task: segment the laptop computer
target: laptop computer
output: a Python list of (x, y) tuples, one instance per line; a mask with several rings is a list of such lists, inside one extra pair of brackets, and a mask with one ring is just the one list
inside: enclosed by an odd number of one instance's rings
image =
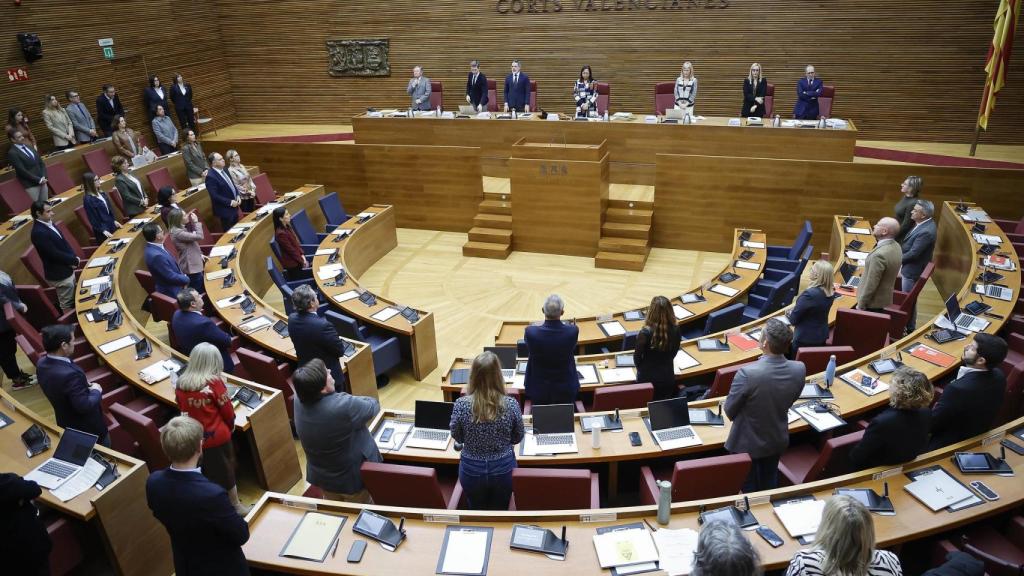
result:
[(648, 407), (649, 420), (653, 436), (663, 450), (673, 449), (682, 447), (699, 445), (703, 443), (690, 425), (689, 413), (686, 398), (679, 398), (649, 402)]
[(505, 383), (509, 384), (514, 381), (517, 365), (517, 350), (512, 347), (485, 347), (484, 351), (493, 353), (498, 357), (502, 370), (502, 375)]
[(856, 265), (849, 263), (843, 263), (840, 267), (840, 273), (843, 279), (843, 283), (842, 286), (848, 288), (855, 288), (859, 285), (861, 278), (860, 276), (853, 276), (857, 268)]
[(575, 433), (574, 408), (573, 404), (554, 404), (552, 405), (536, 405), (532, 407), (533, 427), (532, 441), (536, 446), (536, 452), (549, 454), (562, 453), (574, 453), (579, 452)]
[(23, 478), (36, 482), (39, 486), (49, 489), (56, 489), (67, 481), (83, 468), (91, 454), (94, 446), (98, 440), (98, 436), (67, 427), (61, 437), (54, 455), (29, 473)]
[(409, 447), (439, 450), (446, 450), (450, 439), (450, 424), (454, 403), (417, 400), (415, 408), (414, 426), (404, 446)]
[(974, 286), (974, 292), (990, 297), (1006, 301), (1012, 300), (1013, 296), (1013, 290), (1007, 287), (993, 284), (976, 284)]
[(959, 331), (961, 329), (973, 332), (984, 330), (990, 325), (989, 321), (977, 317), (963, 312), (962, 311), (957, 300), (957, 296), (954, 292), (945, 302), (947, 320), (953, 324), (955, 329)]

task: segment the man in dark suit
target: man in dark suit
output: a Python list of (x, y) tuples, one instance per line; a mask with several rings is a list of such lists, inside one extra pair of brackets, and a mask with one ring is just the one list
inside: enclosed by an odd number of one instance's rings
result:
[(8, 163), (14, 170), (17, 178), (32, 201), (45, 201), (48, 197), (46, 165), (40, 154), (26, 141), (23, 134), (19, 131), (14, 131), (10, 136), (11, 143), (7, 156)]
[(817, 120), (819, 116), (819, 109), (818, 98), (821, 94), (823, 87), (823, 82), (816, 77), (814, 66), (808, 65), (805, 70), (805, 76), (798, 80), (796, 91), (797, 95), (797, 101), (794, 108), (794, 118), (806, 120)]
[(211, 200), (214, 215), (220, 219), (223, 231), (227, 231), (238, 222), (238, 207), (240, 203), (239, 192), (232, 179), (225, 169), (225, 160), (221, 154), (214, 152), (209, 155), (208, 160), (210, 168), (205, 179), (205, 185)]
[(71, 247), (53, 223), (53, 210), (47, 202), (37, 201), (31, 205), (30, 211), (34, 221), (31, 233), (31, 241), (43, 264), (44, 276), (48, 284), (56, 289), (60, 308), (64, 312), (74, 309), (74, 294), (75, 286), (74, 271), (80, 262)]
[[(902, 267), (900, 272), (902, 292), (909, 292), (920, 277), (925, 267), (931, 262), (936, 239), (936, 226), (933, 218), (934, 204), (928, 200), (918, 199), (911, 211), (911, 220), (915, 223), (901, 241), (902, 259)], [(911, 310), (909, 320), (906, 329), (908, 333), (916, 330), (916, 301), (914, 306)]]
[(899, 222), (890, 216), (879, 219), (872, 230), (877, 244), (866, 258), (860, 283), (857, 288), (857, 309), (880, 313), (884, 313), (884, 308), (892, 303), (895, 281), (899, 273), (902, 259), (900, 246), (895, 240), (899, 230)]
[(725, 402), (724, 410), (732, 423), (724, 448), (733, 453), (748, 453), (752, 460), (751, 470), (743, 488), (744, 492), (771, 489), (777, 487), (777, 468), (780, 457), (789, 444), (787, 411), (800, 396), (806, 375), (804, 363), (787, 360), (783, 355), (790, 346), (792, 335), (791, 329), (776, 317), (767, 321), (761, 335), (760, 345), (764, 353), (758, 360), (741, 368), (737, 373)]
[(74, 351), (73, 330), (72, 325), (56, 324), (44, 327), (41, 334), (43, 346), (47, 353), (37, 364), (37, 379), (45, 394), (53, 407), (57, 425), (63, 428), (71, 427), (86, 432), (97, 435), (101, 444), (110, 447), (110, 441), (106, 424), (102, 411), (102, 389), (98, 384), (88, 382), (85, 372), (71, 360)]
[(183, 415), (171, 419), (161, 431), (160, 439), (162, 448), (170, 461), (170, 467), (153, 472), (146, 481), (147, 503), (153, 514), (164, 526), (170, 537), (175, 570), (177, 576), (198, 576), (202, 575), (233, 576), (249, 575), (249, 568), (241, 548), (249, 539), (248, 525), (232, 505), (224, 488), (206, 478), (200, 471), (199, 462), (202, 452), (203, 427), (198, 421)]
[(561, 321), (564, 310), (564, 303), (558, 295), (551, 294), (547, 299), (542, 309), (545, 319), (541, 324), (528, 326), (525, 331), (525, 340), (529, 350), (529, 356), (524, 383), (526, 395), (536, 404), (555, 404), (575, 402), (580, 385), (577, 373), (574, 354), (577, 346), (579, 329), (575, 324), (566, 324)]
[(340, 360), (344, 350), (343, 343), (334, 327), (331, 323), (317, 315), (318, 299), (313, 289), (306, 284), (295, 288), (292, 298), (295, 311), (288, 317), (288, 332), (294, 345), (297, 361), (300, 366), (313, 359), (318, 358), (324, 362), (338, 388), (344, 381)]
[(486, 110), (489, 101), (487, 79), (485, 75), (480, 71), (478, 59), (470, 62), (470, 71), (467, 76), (466, 95), (466, 101), (475, 109), (479, 112)]
[(336, 393), (332, 376), (321, 359), (314, 359), (298, 367), (292, 378), (296, 394), (293, 399), (295, 428), (307, 459), (306, 481), (324, 490), (324, 498), (351, 502), (370, 503), (371, 499), (361, 480), (360, 467), (364, 461), (381, 462), (382, 458), (367, 425), (379, 411), (378, 401), (373, 398), (350, 395), (344, 392)]
[(177, 298), (178, 292), (189, 284), (189, 277), (181, 272), (176, 260), (169, 254), (164, 245), (164, 233), (160, 225), (154, 222), (150, 222), (143, 226), (142, 232), (147, 244), (144, 249), (144, 257), (147, 268), (154, 280), (156, 291), (173, 298)]
[(233, 373), (234, 364), (231, 354), (231, 336), (221, 329), (208, 317), (203, 314), (203, 299), (201, 294), (193, 288), (187, 288), (178, 292), (176, 297), (179, 308), (172, 316), (171, 327), (177, 345), (176, 349), (183, 354), (190, 355), (194, 347), (201, 343), (209, 343), (220, 349), (225, 373)]
[(102, 92), (96, 99), (97, 122), (99, 129), (103, 132), (105, 136), (111, 136), (115, 129), (112, 125), (115, 117), (125, 115), (125, 110), (120, 101), (115, 88), (110, 84), (104, 84), (102, 88)]
[(999, 366), (1007, 356), (1007, 343), (1000, 337), (984, 333), (977, 333), (964, 349), (961, 366), (956, 379), (944, 387), (943, 392), (932, 411), (931, 439), (928, 450), (940, 448), (986, 432), (994, 426), (996, 417), (1004, 400), (1006, 378)]
[(14, 473), (0, 473), (0, 520), (0, 548), (6, 573), (36, 576), (48, 576), (50, 572), (48, 560), (52, 545), (45, 526), (39, 517), (39, 511), (33, 501), (41, 495), (41, 489), (35, 482), (29, 481)]
[(520, 71), (520, 61), (514, 60), (511, 66), (511, 73), (506, 76), (504, 87), (504, 109), (506, 113), (512, 110), (519, 112), (530, 112), (530, 81), (528, 76)]

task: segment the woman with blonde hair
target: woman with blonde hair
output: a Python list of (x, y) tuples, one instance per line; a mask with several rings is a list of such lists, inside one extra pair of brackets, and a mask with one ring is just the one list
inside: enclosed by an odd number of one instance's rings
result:
[(506, 395), (500, 364), (496, 354), (485, 352), (476, 357), (472, 364), (466, 395), (456, 401), (450, 423), (450, 431), (455, 441), (463, 444), (460, 456), (459, 478), (471, 509), (486, 510), (507, 510), (512, 492), (512, 473), (516, 463), (513, 447), (523, 439), (524, 433), (521, 410), (516, 400)]
[(189, 285), (197, 291), (201, 293), (205, 292), (203, 276), (204, 262), (203, 256), (199, 242), (204, 239), (204, 234), (201, 221), (195, 211), (190, 211), (187, 215), (179, 208), (173, 208), (168, 212), (167, 225), (169, 234), (178, 253), (177, 261), (181, 272), (190, 277)]
[(675, 108), (682, 110), (684, 115), (695, 116), (694, 106), (698, 88), (698, 82), (695, 76), (691, 62), (687, 61), (682, 66), (680, 76), (677, 78), (675, 88)]
[(243, 212), (252, 212), (255, 208), (255, 192), (256, 188), (254, 182), (245, 166), (241, 164), (239, 153), (235, 150), (231, 149), (226, 152), (225, 159), (228, 164), (227, 170), (235, 185), (238, 190), (241, 201), (240, 208)]
[(749, 70), (748, 77), (744, 80), (743, 93), (744, 97), (743, 106), (740, 117), (763, 117), (766, 113), (765, 101), (767, 89), (767, 80), (763, 77), (761, 68), (758, 63), (753, 63)]
[(673, 360), (679, 348), (680, 337), (674, 314), (669, 300), (663, 296), (655, 296), (648, 307), (644, 326), (637, 334), (633, 360), (637, 370), (637, 382), (651, 382), (654, 387), (654, 400), (661, 400), (675, 397), (678, 391), (673, 368)]
[(931, 419), (931, 405), (934, 395), (933, 386), (925, 374), (907, 366), (901, 366), (892, 374), (889, 407), (872, 419), (861, 440), (852, 450), (849, 457), (851, 463), (856, 469), (903, 464), (912, 460), (927, 449)]
[(233, 505), (240, 515), (246, 515), (250, 508), (239, 501), (235, 474), (235, 458), (231, 437), (235, 419), (234, 410), (226, 389), (222, 356), (217, 347), (208, 343), (199, 343), (191, 351), (187, 368), (177, 379), (175, 390), (177, 404), (184, 413), (201, 423), (204, 428), (202, 474), (225, 489)]
[(827, 502), (811, 549), (797, 552), (792, 559), (785, 576), (902, 576), (902, 568), (897, 556), (889, 551), (875, 550), (875, 534), (871, 515), (865, 506), (850, 496), (837, 495), (830, 498)]
[(45, 125), (52, 134), (55, 151), (74, 147), (75, 143), (75, 134), (73, 125), (67, 111), (60, 104), (58, 98), (54, 95), (46, 95), (42, 115)]
[(794, 336), (790, 352), (794, 358), (799, 347), (810, 347), (823, 346), (829, 335), (829, 313), (834, 301), (834, 271), (831, 263), (826, 260), (818, 260), (811, 267), (809, 274), (809, 286), (799, 296), (793, 309), (787, 315), (794, 329)]

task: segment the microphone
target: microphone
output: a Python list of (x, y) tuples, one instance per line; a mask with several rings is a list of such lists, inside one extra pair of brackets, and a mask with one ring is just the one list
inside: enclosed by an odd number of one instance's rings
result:
[(562, 525), (561, 541), (566, 544), (566, 525)]
[(888, 498), (889, 496), (889, 486), (887, 481), (885, 481), (883, 485), (883, 498)]
[(617, 408), (615, 409), (614, 418), (614, 422), (618, 422), (620, 421), (620, 417), (619, 408)]
[(717, 415), (720, 419), (722, 416), (722, 412), (724, 403), (723, 402), (719, 402), (718, 406)]
[(751, 508), (750, 505), (749, 500), (749, 496), (745, 494), (744, 499), (744, 503), (745, 511), (749, 513)]
[(398, 532), (404, 536), (405, 535), (404, 526), (405, 518), (403, 517), (405, 516), (401, 517), (400, 524), (398, 528)]
[(999, 460), (1001, 463), (1006, 461), (1006, 450), (1005, 446), (1000, 445), (1000, 453)]

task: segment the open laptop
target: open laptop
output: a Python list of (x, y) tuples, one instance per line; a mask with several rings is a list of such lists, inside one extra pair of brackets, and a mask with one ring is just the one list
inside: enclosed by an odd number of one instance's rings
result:
[(91, 454), (94, 446), (98, 440), (98, 436), (70, 428), (66, 428), (59, 442), (54, 455), (24, 477), (27, 480), (35, 481), (39, 486), (49, 489), (56, 489), (67, 481), (83, 468)]
[(514, 381), (517, 365), (517, 352), (516, 348), (510, 347), (485, 347), (484, 351), (493, 353), (498, 357), (502, 370), (502, 375), (505, 383), (509, 384)]
[(846, 288), (855, 288), (859, 285), (861, 278), (860, 276), (853, 276), (857, 268), (856, 265), (847, 262), (842, 264), (840, 267), (840, 273), (843, 279), (843, 283), (842, 286)]
[(958, 331), (962, 329), (967, 331), (976, 332), (984, 330), (990, 325), (989, 321), (977, 317), (963, 312), (962, 311), (957, 300), (957, 296), (954, 292), (945, 302), (947, 319), (954, 324), (954, 329)]
[(660, 447), (664, 450), (703, 444), (690, 425), (689, 412), (685, 398), (680, 397), (666, 400), (648, 402), (648, 411), (651, 430)]
[(446, 450), (450, 439), (450, 424), (454, 403), (417, 400), (415, 408), (414, 426), (404, 446), (409, 447), (440, 450)]
[(536, 452), (541, 453), (553, 454), (558, 453), (577, 453), (578, 449), (575, 429), (574, 408), (573, 404), (554, 404), (552, 405), (536, 405), (532, 407), (533, 427), (533, 440), (536, 444)]

